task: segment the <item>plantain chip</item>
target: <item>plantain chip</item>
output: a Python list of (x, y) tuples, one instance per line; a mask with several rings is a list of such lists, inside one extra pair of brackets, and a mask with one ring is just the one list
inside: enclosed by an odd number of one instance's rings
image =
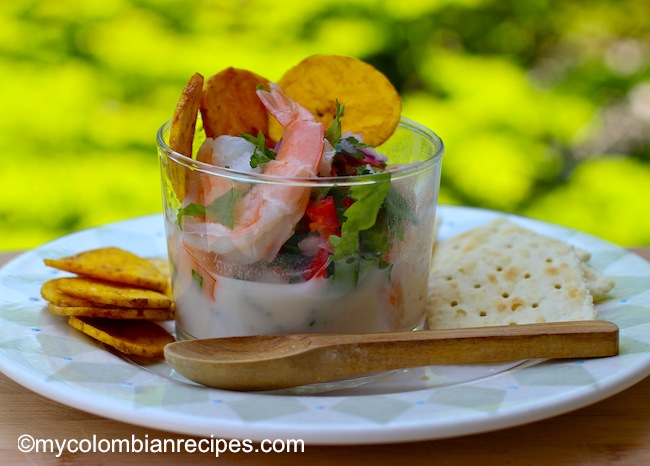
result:
[(164, 358), (164, 346), (174, 341), (174, 337), (158, 324), (147, 320), (121, 320), (71, 316), (68, 320), (69, 325), (91, 337), (124, 353), (151, 358)]
[[(169, 259), (159, 258), (147, 258), (148, 261), (164, 276), (167, 283), (165, 288), (162, 292), (171, 298), (172, 297), (171, 276), (171, 272), (169, 263)], [(158, 290), (156, 291), (162, 291)]]
[(171, 297), (156, 291), (84, 277), (68, 277), (59, 279), (59, 287), (61, 291), (67, 294), (93, 302), (114, 306), (131, 308), (148, 309), (169, 309), (172, 305)]
[(169, 263), (168, 259), (155, 257), (146, 258), (146, 260), (152, 265), (169, 281), (171, 275)]
[(173, 309), (148, 309), (109, 307), (98, 307), (92, 304), (85, 306), (64, 306), (56, 305), (51, 302), (48, 305), (51, 312), (57, 315), (82, 317), (105, 318), (125, 320), (147, 320), (162, 321), (173, 320), (175, 315)]
[[(195, 134), (204, 79), (201, 74), (195, 73), (190, 79), (182, 92), (174, 111), (171, 123), (169, 137), (169, 147), (176, 152), (191, 158), (193, 154), (193, 143)], [(186, 186), (191, 182), (187, 179), (188, 173), (185, 167), (174, 160), (165, 158), (164, 169), (166, 182), (171, 183), (175, 194), (180, 202), (185, 198)]]
[[(363, 143), (377, 147), (391, 136), (399, 123), (402, 106), (401, 99), (397, 91), (385, 75), (371, 65), (355, 58), (336, 55), (313, 55), (287, 71), (277, 83), (288, 96), (306, 108), (327, 128), (337, 114), (337, 101), (346, 108), (341, 120), (342, 133), (349, 132), (362, 135)], [(273, 118), (268, 125), (271, 139), (278, 140), (282, 133), (282, 128)]]
[(92, 278), (145, 288), (165, 293), (169, 285), (169, 276), (164, 274), (157, 265), (146, 259), (123, 249), (115, 247), (106, 247), (87, 251), (71, 256), (58, 259), (44, 259), (45, 264), (51, 267)]
[(171, 124), (169, 140), (169, 147), (174, 151), (192, 158), (192, 148), (200, 104), (204, 78), (201, 74), (195, 73), (190, 79), (188, 83), (182, 92), (174, 112)]
[(70, 295), (62, 291), (59, 285), (61, 279), (53, 279), (44, 283), (41, 288), (41, 296), (50, 303), (57, 306), (72, 307), (85, 307), (90, 306), (99, 307), (103, 305), (94, 303), (85, 299)]
[[(229, 67), (211, 77), (207, 82), (201, 98), (200, 110), (204, 129), (207, 137), (214, 138), (223, 135), (237, 136), (241, 134), (250, 134), (257, 136), (260, 131), (268, 137), (268, 112), (256, 94), (257, 87), (267, 85), (268, 80), (250, 71)], [(211, 162), (208, 160), (200, 160), (207, 163)]]

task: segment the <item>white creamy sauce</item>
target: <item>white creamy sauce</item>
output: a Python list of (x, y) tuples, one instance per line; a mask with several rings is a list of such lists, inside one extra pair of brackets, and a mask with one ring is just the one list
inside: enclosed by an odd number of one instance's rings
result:
[(185, 334), (196, 338), (273, 333), (344, 333), (411, 330), (422, 325), (426, 301), (429, 262), (426, 256), (421, 256), (419, 262), (408, 264), (397, 264), (390, 269), (381, 270), (376, 269), (368, 273), (353, 291), (342, 292), (329, 280), (317, 278), (306, 282), (291, 284), (257, 282), (219, 276), (213, 281), (208, 277), (198, 278), (196, 268), (187, 257), (175, 257), (176, 275), (173, 283), (177, 317), (177, 323)]

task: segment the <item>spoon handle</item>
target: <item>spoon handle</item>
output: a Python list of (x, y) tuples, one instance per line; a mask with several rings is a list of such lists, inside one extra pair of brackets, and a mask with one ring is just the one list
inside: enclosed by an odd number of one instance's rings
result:
[[(506, 326), (391, 333), (386, 334), (326, 336), (314, 335), (312, 339), (313, 347), (323, 344), (323, 350), (327, 347), (333, 350), (347, 352), (351, 356), (363, 351), (379, 370), (401, 367), (415, 367), (424, 365), (502, 362), (522, 359), (573, 358), (612, 356), (618, 354), (618, 326), (608, 321), (577, 321), (541, 324), (525, 324), (514, 326)], [(366, 366), (371, 362), (364, 358), (351, 357), (350, 360), (359, 360)]]
[(388, 370), (442, 364), (488, 363), (529, 359), (601, 357), (617, 355), (618, 351), (618, 327), (613, 323), (602, 321), (583, 321), (542, 324), (407, 332), (344, 335), (318, 334), (269, 335), (174, 342), (165, 348), (165, 358), (170, 365), (187, 378), (208, 386), (237, 390), (269, 390), (329, 381)]

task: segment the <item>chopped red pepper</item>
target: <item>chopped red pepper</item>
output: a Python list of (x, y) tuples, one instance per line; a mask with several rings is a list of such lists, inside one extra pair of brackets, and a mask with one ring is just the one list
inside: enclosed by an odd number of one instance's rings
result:
[(325, 275), (327, 268), (327, 264), (330, 254), (326, 249), (320, 249), (316, 255), (304, 270), (303, 275), (305, 281), (309, 280), (315, 277), (317, 278), (322, 277)]
[(335, 202), (333, 196), (328, 196), (317, 201), (306, 209), (306, 214), (312, 222), (308, 225), (311, 231), (320, 233), (323, 237), (327, 238), (331, 235), (341, 236), (340, 223), (337, 214)]
[(343, 198), (341, 202), (343, 208), (346, 209), (356, 202), (353, 198), (347, 196)]
[(332, 166), (332, 176), (349, 175), (353, 176), (356, 175), (356, 168), (362, 166), (369, 165), (383, 171), (385, 170), (385, 163), (366, 156), (360, 158), (355, 156), (342, 153), (337, 153)]

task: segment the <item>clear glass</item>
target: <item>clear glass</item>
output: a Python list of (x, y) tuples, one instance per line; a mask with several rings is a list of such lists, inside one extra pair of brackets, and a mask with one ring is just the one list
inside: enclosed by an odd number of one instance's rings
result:
[[(403, 117), (394, 135), (376, 150), (387, 156), (389, 170), (380, 174), (341, 177), (291, 178), (240, 172), (200, 162), (172, 151), (168, 146), (169, 122), (159, 129), (157, 139), (161, 170), (165, 224), (177, 319), (177, 337), (183, 339), (278, 333), (359, 333), (413, 330), (423, 327), (426, 308), (430, 260), (434, 239), (434, 225), (440, 177), (443, 142), (433, 131)], [(304, 213), (308, 202), (330, 196), (337, 201), (339, 219), (349, 219), (340, 207), (356, 205), (354, 214), (348, 212), (350, 223), (354, 217), (358, 225), (345, 227), (325, 239), (312, 230)], [(258, 207), (257, 217), (246, 221), (246, 228), (239, 229), (239, 217), (246, 216), (251, 204)], [(280, 221), (274, 217), (277, 211), (282, 218), (292, 221)], [(318, 254), (323, 247), (329, 254)]]

